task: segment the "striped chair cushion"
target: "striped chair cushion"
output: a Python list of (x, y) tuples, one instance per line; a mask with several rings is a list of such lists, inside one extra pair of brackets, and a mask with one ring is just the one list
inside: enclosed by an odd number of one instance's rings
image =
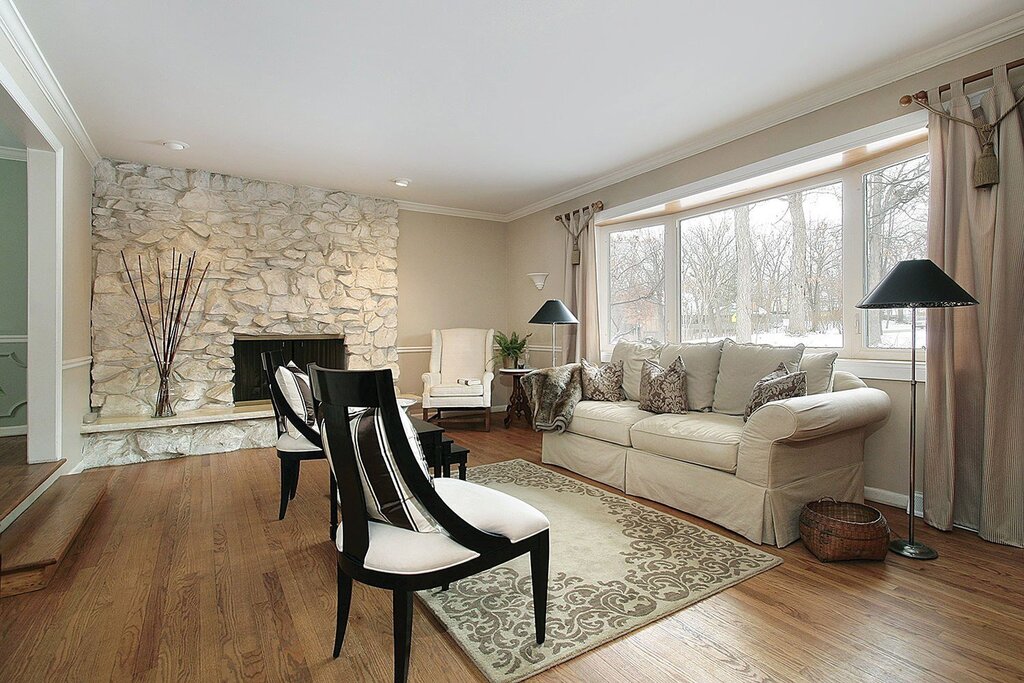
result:
[[(398, 469), (396, 458), (389, 441), (381, 415), (376, 409), (367, 409), (351, 417), (350, 423), (357, 466), (360, 474), (368, 518), (404, 529), (424, 533), (439, 531), (437, 523), (412, 493)], [(410, 420), (404, 411), (399, 411), (406, 439), (417, 461), (422, 476), (432, 483), (432, 478), (417, 434)], [(328, 440), (325, 436), (324, 443), (325, 449), (329, 449)], [(322, 433), (326, 428), (326, 424), (321, 424)]]

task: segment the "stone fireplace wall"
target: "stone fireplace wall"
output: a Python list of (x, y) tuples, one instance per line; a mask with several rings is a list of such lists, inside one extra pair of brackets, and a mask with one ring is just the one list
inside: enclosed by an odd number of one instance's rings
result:
[(122, 249), (135, 270), (141, 253), (150, 297), (156, 292), (155, 260), (158, 256), (166, 269), (173, 249), (188, 254), (195, 250), (200, 265), (211, 264), (175, 365), (176, 411), (232, 405), (232, 343), (235, 334), (344, 334), (351, 368), (390, 367), (398, 378), (397, 329), (397, 268), (398, 206), (392, 201), (303, 186), (294, 186), (200, 171), (104, 160), (95, 169), (93, 228), (94, 284), (92, 310), (93, 370), (92, 403), (105, 416), (151, 414), (157, 386), (150, 348), (120, 256)]

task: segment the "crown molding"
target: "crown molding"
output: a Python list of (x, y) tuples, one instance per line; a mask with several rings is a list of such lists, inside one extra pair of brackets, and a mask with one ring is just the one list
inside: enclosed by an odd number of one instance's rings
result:
[(507, 214), (502, 214), (427, 204), (399, 200), (395, 200), (400, 210), (410, 211), (443, 215), (465, 218), (491, 221), (498, 222), (508, 222)]
[(25, 162), (27, 159), (27, 151), (23, 149), (4, 147), (0, 147), (0, 159)]
[(44, 94), (91, 165), (95, 166), (101, 157), (67, 96), (47, 62), (23, 19), (11, 0), (0, 0), (0, 29), (9, 39), (24, 65)]
[(962, 35), (951, 40), (902, 59), (894, 60), (881, 67), (833, 86), (820, 89), (806, 96), (759, 113), (738, 124), (719, 128), (670, 150), (617, 170), (506, 214), (502, 220), (509, 222), (573, 199), (764, 130), (845, 100), (914, 75), (1002, 41), (1024, 33), (1024, 10), (1006, 18)]

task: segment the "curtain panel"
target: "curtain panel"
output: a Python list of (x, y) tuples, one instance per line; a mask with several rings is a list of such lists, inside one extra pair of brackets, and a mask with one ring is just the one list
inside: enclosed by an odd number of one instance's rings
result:
[[(925, 442), (924, 515), (928, 523), (948, 531), (954, 524), (977, 529), (983, 539), (1024, 547), (1024, 396), (1024, 228), (1024, 133), (1020, 106), (998, 126), (996, 151), (999, 167), (999, 184), (977, 190), (972, 179), (974, 163), (982, 151), (974, 128), (931, 114), (928, 122), (931, 172), (928, 242), (929, 257), (978, 299), (980, 306), (929, 310), (927, 325), (927, 426)], [(949, 113), (962, 119), (993, 122), (1014, 105), (1015, 97), (1005, 66), (993, 70), (994, 85), (973, 111), (961, 81), (952, 84)], [(939, 103), (939, 92), (929, 92), (929, 102)]]
[[(565, 304), (579, 320), (579, 325), (566, 325), (561, 352), (562, 363), (577, 362), (583, 358), (600, 364), (600, 340), (596, 261), (596, 232), (593, 225), (595, 206), (591, 205), (574, 212), (559, 216), (558, 220), (566, 229), (564, 282)], [(578, 259), (572, 256), (577, 245), (579, 250)], [(575, 241), (572, 235), (579, 235)]]

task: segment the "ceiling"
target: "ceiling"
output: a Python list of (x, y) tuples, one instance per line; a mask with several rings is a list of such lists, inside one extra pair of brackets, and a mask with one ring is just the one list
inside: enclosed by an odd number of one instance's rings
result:
[[(900, 63), (905, 58), (1021, 11), (1020, 0), (864, 0), (826, 3), (794, 0), (718, 2), (581, 0), (339, 2), (335, 0), (218, 2), (207, 0), (144, 2), (137, 0), (13, 0), (100, 154), (109, 157), (314, 185), (505, 216), (681, 147), (696, 144), (710, 133)], [(174, 153), (158, 144), (165, 139), (185, 140), (192, 148)], [(411, 177), (412, 186), (400, 190), (389, 182), (393, 177)]]

